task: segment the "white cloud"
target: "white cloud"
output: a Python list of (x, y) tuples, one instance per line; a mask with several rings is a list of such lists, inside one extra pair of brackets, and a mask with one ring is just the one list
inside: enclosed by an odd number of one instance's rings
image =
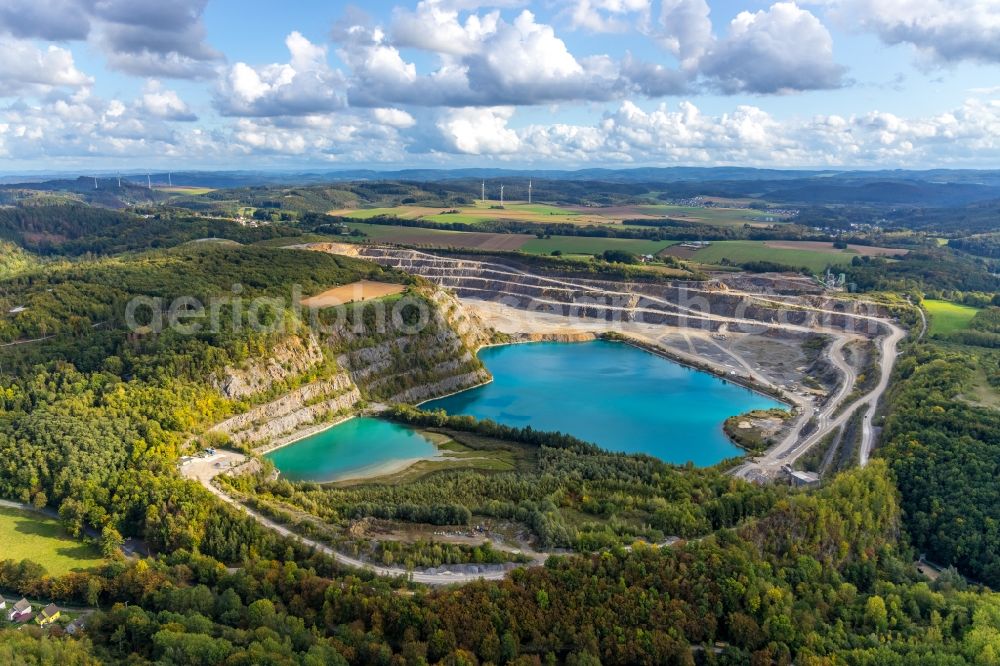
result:
[(470, 87), (494, 103), (540, 103), (569, 99), (610, 100), (620, 84), (616, 65), (608, 58), (600, 56), (579, 60), (569, 51), (565, 43), (556, 36), (553, 27), (537, 22), (531, 11), (523, 10), (511, 24), (501, 22), (496, 32), (485, 40), (480, 51), (465, 58)]
[(1000, 63), (1000, 1), (991, 0), (814, 0), (819, 4), (828, 6), (832, 15), (848, 28), (874, 32), (887, 44), (910, 44), (930, 61), (941, 63), (967, 60), (988, 63)]
[(712, 25), (709, 16), (710, 10), (706, 0), (662, 0), (659, 20), (660, 24), (655, 35), (659, 42), (671, 53), (679, 59), (683, 68), (690, 69), (696, 66), (698, 61), (713, 42)]
[(236, 121), (229, 136), (231, 151), (249, 155), (302, 156), (315, 161), (354, 163), (394, 162), (405, 158), (405, 142), (400, 136), (396, 128), (386, 124), (374, 123), (362, 116), (347, 111), (319, 116), (311, 116), (299, 119), (295, 123), (287, 124), (273, 118), (243, 118)]
[(623, 32), (629, 29), (633, 23), (643, 26), (648, 22), (650, 11), (650, 0), (570, 0), (569, 5), (565, 11), (568, 16), (573, 27), (585, 29), (594, 32)]
[(394, 108), (375, 108), (373, 112), (374, 117), (378, 123), (401, 129), (409, 128), (415, 125), (416, 121), (412, 115), (400, 109)]
[[(706, 0), (663, 0), (657, 28), (640, 28), (677, 58), (678, 66), (636, 58), (627, 52), (617, 60), (607, 55), (576, 56), (550, 25), (539, 21), (533, 13), (524, 9), (508, 22), (495, 10), (486, 14), (463, 13), (464, 5), (444, 0), (422, 0), (413, 11), (396, 9), (389, 33), (352, 16), (334, 31), (339, 56), (350, 69), (348, 101), (350, 105), (378, 107), (400, 105), (448, 107), (534, 105), (571, 101), (607, 101), (638, 93), (651, 97), (682, 94), (707, 87), (721, 93), (781, 94), (794, 91), (833, 88), (843, 85), (844, 69), (834, 61), (831, 35), (814, 15), (791, 2), (778, 2), (765, 11), (740, 13), (731, 23), (726, 37), (714, 37)], [(595, 13), (599, 22), (588, 26), (585, 18), (574, 19), (577, 25), (594, 29), (613, 29), (608, 20), (649, 14), (647, 0), (581, 0), (566, 10)], [(401, 46), (419, 49), (437, 56), (437, 67), (424, 74), (404, 56)]]
[(444, 0), (421, 0), (414, 12), (398, 7), (393, 11), (391, 29), (393, 42), (399, 46), (416, 48), (438, 53), (460, 56), (475, 52), (484, 38), (496, 31), (499, 18), (499, 11), (495, 10), (484, 15), (469, 14), (463, 24), (460, 20), (458, 7)]
[(626, 55), (621, 64), (621, 76), (629, 82), (634, 91), (643, 95), (654, 98), (681, 94), (691, 90), (692, 77), (683, 71), (658, 64), (638, 60), (633, 58), (630, 53)]
[(802, 90), (836, 88), (842, 85), (844, 68), (834, 62), (832, 36), (814, 15), (791, 2), (778, 2), (767, 10), (754, 13), (742, 12), (731, 22), (728, 35), (715, 43), (699, 61), (699, 70), (725, 93), (783, 93)]
[(737, 105), (731, 112), (706, 116), (691, 102), (681, 102), (674, 110), (662, 105), (647, 111), (627, 101), (592, 125), (538, 124), (515, 130), (506, 127), (510, 114), (458, 117), (463, 123), (437, 127), (453, 139), (443, 147), (454, 153), (508, 159), (512, 151), (536, 163), (568, 165), (629, 164), (683, 165), (687, 164), (810, 167), (968, 165), (990, 165), (1000, 158), (1000, 101), (971, 100), (946, 113), (925, 117), (907, 118), (876, 111), (847, 117), (834, 115), (805, 118), (779, 119), (752, 105)]
[(496, 107), (492, 108), (469, 108), (453, 109), (444, 113), (437, 123), (437, 127), (440, 132), (446, 148), (454, 152), (475, 155), (499, 155), (512, 153), (519, 150), (521, 145), (517, 132), (507, 127), (507, 123), (514, 113), (514, 109), (510, 107)]
[(93, 96), (84, 89), (71, 95), (42, 103), (14, 105), (0, 110), (0, 143), (9, 158), (15, 160), (43, 160), (50, 165), (65, 163), (76, 166), (83, 160), (100, 157), (124, 161), (166, 156), (189, 156), (197, 153), (186, 141), (187, 133), (176, 131), (161, 119), (146, 115), (141, 99), (130, 105), (117, 100), (108, 102)]
[(143, 96), (131, 103), (99, 100), (84, 90), (42, 104), (19, 103), (0, 109), (0, 153), (13, 164), (23, 160), (43, 160), (47, 164), (78, 165), (92, 159), (114, 164), (142, 163), (166, 157), (196, 163), (205, 160), (259, 159), (269, 161), (294, 160), (299, 164), (323, 162), (357, 164), (441, 161), (482, 164), (492, 159), (566, 167), (603, 164), (726, 165), (863, 167), (990, 166), (1000, 160), (1000, 100), (971, 99), (944, 113), (914, 118), (877, 111), (848, 115), (778, 118), (753, 105), (738, 105), (726, 113), (706, 114), (690, 101), (644, 109), (627, 100), (592, 123), (539, 123), (519, 128), (511, 127), (515, 111), (512, 107), (448, 109), (410, 126), (407, 112), (395, 108), (365, 112), (345, 110), (322, 115), (270, 118), (241, 118), (216, 131), (167, 122), (148, 113)]
[(73, 55), (69, 50), (52, 45), (41, 50), (29, 41), (5, 38), (0, 38), (0, 96), (15, 96), (25, 93), (43, 93), (54, 87), (78, 88), (93, 85), (93, 79), (79, 71), (75, 65)]
[(676, 84), (681, 72), (692, 82), (698, 81), (723, 94), (774, 94), (841, 87), (846, 69), (834, 62), (832, 36), (817, 17), (792, 1), (777, 2), (765, 10), (739, 13), (729, 24), (727, 33), (721, 37), (714, 36), (708, 3), (704, 0), (662, 0), (659, 23), (650, 35), (664, 48), (679, 60), (679, 70), (669, 70), (661, 65), (654, 73), (646, 63), (636, 62), (628, 63), (640, 77), (634, 81), (644, 93), (655, 96), (659, 89), (667, 93), (690, 89)]
[(166, 120), (183, 121), (196, 121), (197, 117), (175, 91), (163, 88), (159, 81), (150, 80), (146, 85), (141, 101), (141, 107), (150, 116)]
[[(427, 105), (438, 105), (439, 92), (432, 90), (434, 81), (418, 81), (415, 65), (404, 60), (396, 47), (388, 43), (386, 34), (379, 28), (372, 29), (359, 25), (350, 25), (334, 34), (335, 39), (341, 44), (336, 53), (351, 69), (349, 100), (352, 106), (381, 106), (394, 103), (423, 103)], [(459, 80), (459, 88), (464, 87)]]
[(291, 59), (288, 64), (273, 64), (257, 67), (241, 62), (234, 63), (220, 79), (215, 98), (215, 105), (223, 115), (249, 117), (298, 116), (329, 112), (345, 107), (344, 92), (346, 85), (342, 75), (328, 66), (326, 47), (313, 44), (298, 32), (292, 32), (285, 40)]
[[(406, 61), (397, 47), (381, 29), (352, 25), (338, 29), (334, 36), (340, 44), (338, 55), (351, 69), (349, 102), (355, 106), (384, 106), (404, 104), (420, 106), (487, 107), (571, 100), (604, 100), (613, 98), (627, 84), (620, 79), (616, 64), (607, 56), (594, 56), (577, 60), (549, 25), (538, 23), (532, 13), (524, 10), (510, 24), (500, 19), (493, 23), (477, 18), (477, 29), (469, 31), (470, 17), (462, 28), (455, 12), (447, 15), (453, 30), (461, 30), (463, 36), (450, 50), (435, 38), (428, 38), (423, 42), (426, 48), (436, 49), (440, 56), (440, 65), (429, 74), (420, 75), (414, 63)], [(488, 29), (478, 29), (488, 23)]]

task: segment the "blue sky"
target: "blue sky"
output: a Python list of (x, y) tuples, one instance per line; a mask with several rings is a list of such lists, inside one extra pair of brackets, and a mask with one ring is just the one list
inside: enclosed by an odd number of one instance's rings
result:
[(558, 167), (670, 165), (740, 165), (776, 167), (1000, 167), (1000, 0), (814, 0), (799, 2), (740, 2), (716, 0), (549, 0), (545, 2), (454, 0), (349, 3), (212, 0), (5, 0), (0, 9), (0, 171), (133, 169), (465, 166)]

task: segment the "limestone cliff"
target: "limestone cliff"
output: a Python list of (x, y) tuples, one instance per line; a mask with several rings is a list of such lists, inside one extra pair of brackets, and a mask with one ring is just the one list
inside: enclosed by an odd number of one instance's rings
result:
[(250, 360), (241, 368), (226, 367), (220, 377), (213, 378), (213, 384), (226, 397), (239, 400), (268, 391), (275, 385), (301, 375), (311, 368), (322, 362), (324, 358), (322, 350), (316, 337), (311, 335), (305, 337), (289, 336), (271, 348), (269, 355), (264, 358)]
[(306, 376), (319, 377), (215, 425), (210, 431), (226, 434), (233, 443), (256, 447), (271, 443), (336, 416), (355, 411), (365, 402), (383, 403), (418, 402), (481, 384), (490, 376), (475, 355), (475, 349), (491, 341), (493, 335), (478, 317), (468, 312), (453, 295), (434, 287), (424, 286), (413, 289), (410, 296), (427, 306), (427, 323), (418, 330), (398, 329), (389, 318), (368, 317), (363, 308), (349, 308), (350, 313), (335, 330), (290, 336), (273, 346), (268, 357), (251, 360), (237, 368), (229, 367), (212, 382), (222, 395), (235, 400), (257, 402), (283, 385), (294, 385)]
[(306, 384), (271, 401), (232, 417), (214, 426), (211, 430), (227, 434), (234, 443), (240, 444), (247, 443), (256, 444), (270, 441), (301, 428), (354, 408), (361, 399), (360, 392), (346, 373), (340, 373), (330, 378)]
[(388, 324), (387, 328), (373, 324), (363, 317), (344, 324), (342, 330), (331, 336), (327, 342), (338, 353), (337, 362), (350, 373), (352, 379), (370, 399), (385, 403), (416, 402), (478, 384), (487, 380), (489, 376), (473, 352), (492, 338), (479, 318), (471, 314), (449, 293), (430, 287), (415, 289), (411, 296), (427, 305), (428, 317), (426, 324), (415, 331), (401, 331)]

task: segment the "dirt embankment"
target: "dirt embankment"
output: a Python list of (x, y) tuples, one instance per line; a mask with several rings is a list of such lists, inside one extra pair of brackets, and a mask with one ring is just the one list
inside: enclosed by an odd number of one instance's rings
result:
[(313, 243), (299, 244), (286, 246), (287, 249), (300, 249), (324, 252), (346, 256), (355, 257), (359, 256), (359, 245), (351, 243), (321, 242)]

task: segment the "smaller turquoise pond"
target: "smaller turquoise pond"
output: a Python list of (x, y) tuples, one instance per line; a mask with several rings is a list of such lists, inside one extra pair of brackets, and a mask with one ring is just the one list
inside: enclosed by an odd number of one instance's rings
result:
[(406, 426), (372, 418), (355, 418), (274, 451), (264, 456), (273, 462), (284, 477), (292, 481), (306, 481), (325, 482), (348, 478), (357, 478), (395, 471), (416, 460), (434, 457), (438, 451), (432, 442)]

